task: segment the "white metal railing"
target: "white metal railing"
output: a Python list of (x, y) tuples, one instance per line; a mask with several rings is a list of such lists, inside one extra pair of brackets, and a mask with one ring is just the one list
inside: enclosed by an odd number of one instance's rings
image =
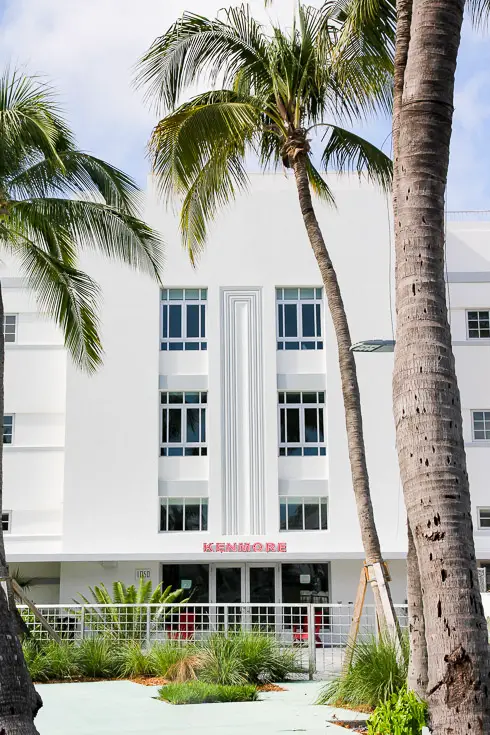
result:
[[(161, 605), (157, 604), (107, 605), (88, 604), (82, 605), (37, 605), (38, 609), (52, 628), (62, 639), (74, 641), (97, 637), (108, 637), (119, 642), (135, 640), (145, 645), (168, 642), (182, 645), (196, 643), (217, 632), (229, 635), (239, 631), (257, 631), (273, 637), (283, 649), (293, 647), (297, 650), (299, 664), (311, 677), (315, 673), (322, 675), (336, 672), (341, 668), (353, 614), (353, 605), (331, 604), (324, 605), (306, 604), (210, 604)], [(377, 628), (374, 607), (366, 604), (360, 621), (359, 636), (376, 635)], [(49, 635), (26, 606), (19, 606), (19, 610), (33, 637), (45, 640)], [(396, 605), (396, 611), (401, 629), (407, 627), (407, 605)]]
[(446, 217), (448, 221), (486, 221), (490, 220), (490, 210), (448, 210), (446, 213)]

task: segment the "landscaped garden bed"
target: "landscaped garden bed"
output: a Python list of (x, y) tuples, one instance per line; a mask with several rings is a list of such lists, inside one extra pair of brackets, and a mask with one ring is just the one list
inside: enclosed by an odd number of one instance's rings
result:
[(250, 632), (226, 635), (219, 633), (212, 634), (206, 641), (181, 643), (170, 641), (147, 647), (138, 641), (119, 642), (109, 638), (90, 638), (76, 643), (68, 641), (61, 643), (29, 639), (23, 643), (24, 654), (32, 678), (36, 683), (122, 679), (131, 679), (141, 683), (164, 684), (168, 682), (181, 683), (198, 680), (208, 684), (240, 686), (250, 684), (260, 687), (284, 680), (291, 674), (304, 671), (298, 665), (296, 652), (292, 650), (282, 650), (273, 637), (258, 633)]

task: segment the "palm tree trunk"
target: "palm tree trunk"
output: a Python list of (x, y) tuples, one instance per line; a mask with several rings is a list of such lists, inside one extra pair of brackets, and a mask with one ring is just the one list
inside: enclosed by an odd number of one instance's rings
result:
[[(42, 704), (42, 700), (33, 685), (24, 660), (12, 606), (13, 602), (11, 594), (5, 594), (4, 585), (0, 585), (0, 735), (39, 735), (33, 721)], [(0, 411), (3, 426), (4, 404), (4, 375), (5, 349), (3, 329), (4, 313), (2, 294), (0, 285)], [(5, 581), (9, 574), (6, 559), (2, 530), (0, 526), (0, 577)], [(0, 434), (0, 512), (2, 507), (3, 467), (3, 430)], [(7, 598), (10, 597), (10, 608)]]
[(425, 700), (427, 696), (428, 676), (428, 669), (427, 648), (425, 636), (425, 626), (423, 610), (422, 594), (417, 555), (410, 527), (407, 523), (408, 537), (407, 570), (408, 623), (410, 650), (410, 658), (408, 676), (408, 687), (416, 693), (421, 699)]
[(394, 411), (398, 454), (408, 516), (418, 557), (428, 651), (428, 701), (434, 734), (490, 733), (489, 667), (488, 634), (478, 585), (459, 392), (447, 314), (444, 273), (444, 203), (453, 111), (454, 79), (465, 0), (417, 0), (414, 8), (404, 81), (398, 145), (398, 164), (395, 169), (395, 189), (398, 193), (395, 222), (397, 327), (393, 387)]
[[(359, 388), (354, 355), (350, 349), (351, 341), (347, 318), (336, 274), (321, 232), (313, 207), (306, 165), (306, 153), (299, 152), (291, 162), (296, 181), (301, 211), (310, 243), (319, 267), (336, 336), (339, 361), (352, 480), (362, 540), (367, 565), (382, 562), (380, 543), (375, 524), (365, 453)], [(377, 613), (382, 626), (387, 627), (377, 583), (371, 580)], [(396, 620), (388, 582), (387, 588), (393, 616)]]

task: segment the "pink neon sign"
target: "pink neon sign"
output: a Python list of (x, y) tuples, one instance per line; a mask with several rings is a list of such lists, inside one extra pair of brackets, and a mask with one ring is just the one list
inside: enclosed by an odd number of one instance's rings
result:
[(272, 553), (276, 552), (283, 553), (287, 552), (287, 542), (271, 543), (273, 542), (237, 543), (203, 542), (203, 552), (232, 553)]

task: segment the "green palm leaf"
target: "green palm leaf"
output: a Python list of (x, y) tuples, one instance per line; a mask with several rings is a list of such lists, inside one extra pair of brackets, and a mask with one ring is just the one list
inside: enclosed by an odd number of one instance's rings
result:
[(375, 146), (359, 136), (337, 126), (329, 125), (329, 138), (322, 155), (322, 162), (326, 170), (331, 166), (340, 172), (357, 172), (361, 175), (363, 171), (369, 179), (386, 190), (390, 190), (392, 177), (392, 160)]

